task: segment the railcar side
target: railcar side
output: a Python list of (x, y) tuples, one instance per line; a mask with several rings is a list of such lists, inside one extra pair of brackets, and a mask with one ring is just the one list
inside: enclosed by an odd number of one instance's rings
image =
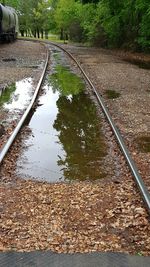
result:
[(1, 3), (0, 6), (0, 40), (4, 40), (8, 41), (15, 40), (17, 38), (18, 32), (18, 17), (14, 9), (10, 7), (6, 6), (3, 6)]

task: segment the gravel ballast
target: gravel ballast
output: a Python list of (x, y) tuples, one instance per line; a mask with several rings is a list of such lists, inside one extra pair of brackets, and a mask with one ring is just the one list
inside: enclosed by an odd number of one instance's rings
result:
[[(32, 89), (30, 93), (30, 97), (31, 99), (37, 85), (43, 69), (46, 56), (46, 49), (43, 44), (37, 43), (18, 40), (16, 42), (8, 44), (0, 44), (0, 96), (6, 89), (6, 88), (19, 81), (28, 79), (32, 79)], [(0, 149), (4, 144), (17, 124), (23, 113), (26, 108), (21, 108), (15, 112), (15, 117), (14, 114), (1, 107), (0, 118), (0, 124), (2, 131), (0, 129)]]
[[(107, 139), (110, 139), (111, 148), (109, 151), (109, 155), (114, 163), (113, 171), (110, 169), (106, 178), (96, 182), (80, 182), (49, 184), (45, 182), (25, 181), (15, 176), (13, 169), (15, 169), (15, 161), (21, 152), (20, 147), (21, 134), (4, 163), (1, 172), (1, 212), (2, 216), (1, 221), (1, 240), (0, 251), (7, 251), (12, 250), (19, 251), (50, 250), (60, 253), (68, 253), (102, 251), (108, 251), (123, 252), (142, 255), (150, 255), (150, 227), (148, 219), (148, 215), (134, 181), (116, 144), (109, 128), (106, 122), (104, 122), (104, 133), (108, 127)], [(148, 134), (149, 121), (143, 121), (143, 113), (139, 111), (143, 108), (142, 101), (137, 101), (138, 109), (138, 116), (134, 100), (138, 100), (139, 92), (147, 92), (150, 79), (148, 70), (143, 70), (122, 61), (121, 57), (106, 50), (100, 49), (94, 49), (71, 46), (65, 46), (69, 51), (75, 55), (97, 88), (103, 96), (107, 105), (129, 148), (137, 163), (144, 178), (148, 185), (148, 166), (149, 154), (139, 152), (133, 144), (133, 139), (138, 135), (142, 133), (144, 127), (146, 133)], [(120, 93), (120, 97), (116, 99), (107, 99), (105, 91), (111, 89)], [(145, 105), (149, 105), (147, 93), (141, 95)], [(141, 119), (144, 126), (138, 126), (137, 124), (141, 125)], [(146, 107), (144, 112), (148, 112), (148, 107)], [(130, 120), (133, 116), (135, 120)]]

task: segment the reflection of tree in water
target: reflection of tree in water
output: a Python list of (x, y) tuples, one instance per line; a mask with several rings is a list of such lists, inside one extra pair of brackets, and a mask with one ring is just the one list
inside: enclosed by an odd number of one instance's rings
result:
[(58, 114), (53, 126), (59, 132), (58, 137), (61, 143), (66, 154), (66, 158), (60, 158), (58, 162), (58, 166), (62, 166), (62, 170), (64, 171), (64, 177), (69, 180), (78, 179), (82, 180), (89, 179), (95, 180), (105, 176), (104, 175), (102, 168), (99, 163), (102, 158), (106, 155), (106, 148), (100, 130), (100, 124), (97, 118), (95, 106), (92, 104), (90, 99), (83, 93), (70, 97), (62, 96), (58, 99), (57, 104), (58, 110)]

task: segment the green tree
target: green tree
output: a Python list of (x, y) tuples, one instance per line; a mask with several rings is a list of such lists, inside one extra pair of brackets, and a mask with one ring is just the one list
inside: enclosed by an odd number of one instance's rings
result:
[[(59, 141), (62, 146), (65, 153), (64, 157), (59, 157), (58, 164), (63, 171), (64, 177), (68, 180), (87, 180), (91, 179), (95, 180), (105, 176), (104, 170), (100, 164), (98, 164), (101, 159), (106, 155), (106, 149), (104, 141), (102, 137), (101, 138), (99, 121), (97, 119), (95, 106), (91, 102), (89, 98), (83, 93), (75, 95), (72, 95), (72, 99), (70, 99), (66, 96), (62, 96), (58, 99), (57, 103), (58, 111), (57, 117), (54, 123), (53, 127), (57, 130), (58, 134)], [(93, 144), (92, 140), (96, 140)], [(81, 102), (84, 105), (80, 105)], [(96, 164), (93, 163), (96, 162)]]
[(10, 6), (17, 9), (19, 2), (19, 0), (6, 0), (1, 2), (4, 4)]
[(19, 15), (20, 29), (22, 35), (26, 34), (27, 35), (32, 33), (35, 37), (41, 34), (42, 38), (45, 31), (47, 37), (49, 30), (60, 32), (61, 39), (70, 38), (71, 40), (80, 42), (83, 41), (101, 46), (116, 47), (124, 47), (136, 50), (150, 50), (150, 9), (149, 0), (38, 0), (5, 0), (5, 4), (16, 8)]
[(68, 3), (68, 0), (59, 0), (57, 6), (56, 5), (55, 19), (57, 26), (57, 27), (60, 31), (61, 40), (62, 39), (64, 39), (69, 36), (71, 40), (73, 40), (80, 41), (82, 38), (82, 30), (79, 15), (79, 9), (81, 4), (78, 2), (73, 1), (75, 0), (70, 0)]
[(138, 30), (137, 41), (141, 48), (145, 50), (150, 50), (150, 7), (149, 0), (137, 0), (135, 5), (136, 11), (138, 15), (138, 19), (139, 21), (138, 26)]

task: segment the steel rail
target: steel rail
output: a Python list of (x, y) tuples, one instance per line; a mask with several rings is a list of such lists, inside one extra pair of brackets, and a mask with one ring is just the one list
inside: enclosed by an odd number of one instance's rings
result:
[[(127, 147), (126, 146), (124, 141), (120, 133), (118, 128), (116, 126), (106, 106), (102, 97), (98, 92), (93, 84), (81, 66), (71, 53), (69, 52), (60, 45), (57, 44), (49, 41), (41, 41), (44, 43), (57, 47), (66, 53), (77, 65), (90, 86), (93, 90), (102, 109), (109, 123), (118, 143), (122, 152), (131, 171), (137, 184), (139, 189), (147, 208), (149, 214), (150, 212), (150, 194), (147, 189), (139, 172), (136, 165), (131, 156)], [(44, 75), (42, 76), (40, 80), (36, 90), (37, 92), (33, 97), (31, 103), (18, 124), (13, 133), (13, 137), (10, 137), (0, 155), (0, 164), (3, 159), (13, 142), (16, 136), (23, 124), (37, 96), (38, 92), (39, 89), (41, 85), (40, 82), (42, 83)], [(26, 39), (19, 39), (21, 40), (34, 41), (36, 42), (37, 40), (25, 38)], [(46, 71), (47, 64), (46, 62), (44, 70), (45, 69)], [(47, 61), (48, 63), (48, 59), (47, 57)]]
[(4, 146), (0, 152), (0, 164), (1, 164), (8, 151), (13, 143), (18, 133), (22, 127), (29, 113), (30, 112), (33, 105), (36, 99), (40, 88), (42, 84), (47, 67), (48, 63), (49, 56), (49, 52), (47, 48), (46, 49), (46, 60), (43, 71), (35, 91), (31, 101), (29, 105), (22, 116), (19, 122), (15, 128), (13, 132)]
[(69, 55), (69, 57), (73, 59), (73, 60), (77, 65), (93, 90), (102, 109), (108, 121), (115, 136), (128, 165), (132, 173), (137, 184), (143, 199), (146, 205), (148, 212), (149, 214), (150, 212), (150, 194), (147, 189), (140, 174), (134, 161), (131, 156), (127, 147), (120, 133), (118, 128), (116, 126), (107, 108), (101, 95), (100, 95), (91, 81), (81, 66), (71, 53), (69, 52), (59, 45), (52, 42), (47, 42), (49, 41), (45, 42), (48, 43), (59, 48)]

